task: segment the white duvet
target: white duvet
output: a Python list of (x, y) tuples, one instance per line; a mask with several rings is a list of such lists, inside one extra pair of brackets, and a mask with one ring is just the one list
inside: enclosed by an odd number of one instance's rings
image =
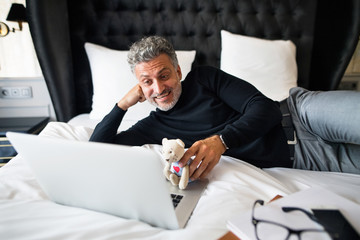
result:
[[(123, 239), (217, 239), (227, 232), (226, 222), (233, 216), (251, 208), (256, 199), (262, 199), (268, 201), (277, 195), (285, 196), (295, 192), (315, 186), (321, 186), (353, 201), (360, 205), (360, 175), (338, 173), (318, 172), (280, 168), (260, 169), (240, 160), (229, 157), (223, 156), (209, 177), (210, 182), (192, 215), (185, 229), (177, 230), (163, 230), (135, 220), (121, 218), (93, 211), (59, 205), (50, 201), (39, 186), (30, 168), (21, 156), (17, 156), (6, 165), (0, 169), (0, 239)], [(40, 134), (45, 136), (86, 141), (92, 132), (92, 128), (71, 125), (64, 123), (50, 123)], [(160, 146), (156, 145), (149, 146), (160, 155)]]

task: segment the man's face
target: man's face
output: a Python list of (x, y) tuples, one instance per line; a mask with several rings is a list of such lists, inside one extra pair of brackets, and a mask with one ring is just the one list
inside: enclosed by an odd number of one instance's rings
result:
[(139, 81), (139, 83), (146, 98), (149, 102), (159, 108), (160, 110), (167, 111), (174, 107), (178, 100), (181, 94), (181, 70), (179, 66), (175, 69), (168, 55), (162, 54), (148, 62), (144, 62), (140, 63), (135, 66), (135, 73), (136, 77)]

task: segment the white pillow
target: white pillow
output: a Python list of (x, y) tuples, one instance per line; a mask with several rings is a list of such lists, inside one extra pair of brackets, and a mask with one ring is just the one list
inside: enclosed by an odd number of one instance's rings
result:
[(223, 30), (221, 32), (222, 47), (221, 56), (221, 69), (226, 72), (244, 80), (252, 84), (265, 95), (273, 100), (280, 101), (288, 97), (290, 88), (297, 86), (297, 77), (296, 46), (289, 40), (267, 40), (251, 37), (233, 34)]
[[(93, 86), (93, 97), (92, 110), (90, 113), (90, 119), (102, 119), (131, 88), (137, 84), (137, 80), (131, 71), (127, 61), (127, 57), (128, 51), (122, 51), (110, 49), (102, 46), (90, 43), (85, 43), (85, 49), (90, 63)], [(137, 104), (128, 110), (123, 120), (139, 120), (149, 115), (150, 112), (156, 108), (146, 101), (145, 102)], [(192, 63), (194, 60), (196, 52), (194, 51), (176, 51), (180, 67), (181, 67), (183, 78), (190, 72)]]

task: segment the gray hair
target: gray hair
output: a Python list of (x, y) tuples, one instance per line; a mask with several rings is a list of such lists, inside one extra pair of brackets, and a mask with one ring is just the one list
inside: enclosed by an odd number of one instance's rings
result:
[(176, 54), (174, 49), (172, 45), (169, 41), (162, 37), (158, 36), (152, 36), (148, 37), (145, 37), (138, 41), (133, 43), (128, 54), (127, 60), (133, 73), (136, 65), (142, 62), (148, 62), (157, 57), (161, 54), (165, 53), (169, 56), (173, 65), (176, 70), (178, 66), (178, 62)]

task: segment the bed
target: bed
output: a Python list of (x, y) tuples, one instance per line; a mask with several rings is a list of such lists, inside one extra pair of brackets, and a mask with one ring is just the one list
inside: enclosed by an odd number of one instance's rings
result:
[[(211, 65), (247, 79), (272, 98), (279, 101), (287, 97), (289, 88), (298, 86), (311, 90), (336, 90), (358, 41), (360, 28), (360, 1), (312, 0), (221, 0), (174, 1), (166, 0), (80, 0), (76, 1), (56, 0), (29, 1), (27, 5), (28, 20), (38, 58), (55, 108), (57, 120), (48, 124), (40, 134), (48, 137), (87, 141), (96, 125), (106, 113), (108, 104), (114, 105), (116, 98), (135, 82), (124, 61), (129, 45), (143, 36), (150, 35), (161, 35), (167, 37), (173, 44), (178, 53), (183, 73), (197, 66)], [(0, 236), (5, 239), (217, 239), (228, 232), (227, 221), (234, 216), (250, 209), (256, 199), (272, 200), (276, 195), (287, 196), (300, 191), (316, 187), (324, 188), (355, 203), (360, 207), (360, 176), (355, 174), (332, 172), (318, 172), (306, 170), (279, 168), (260, 169), (239, 159), (223, 156), (209, 177), (210, 182), (185, 229), (171, 231), (157, 228), (141, 222), (83, 209), (59, 205), (50, 201), (38, 184), (33, 173), (22, 156), (18, 155), (0, 169)], [(119, 130), (125, 129), (154, 109), (145, 103), (127, 114)], [(160, 155), (161, 145), (146, 145)], [(264, 80), (258, 69), (266, 69), (268, 81)], [(126, 80), (119, 83), (119, 76)]]

